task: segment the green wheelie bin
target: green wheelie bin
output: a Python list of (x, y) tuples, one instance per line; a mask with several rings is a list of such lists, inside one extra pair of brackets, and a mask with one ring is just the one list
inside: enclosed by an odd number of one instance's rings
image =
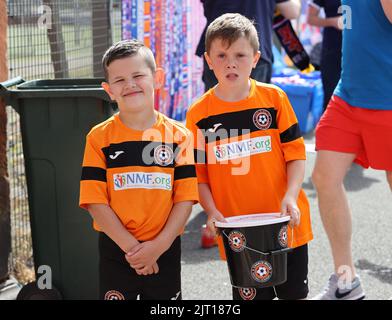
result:
[[(45, 280), (52, 278), (53, 290), (40, 290), (36, 283), (21, 289), (21, 299), (50, 299), (54, 298), (73, 299), (98, 299), (98, 264), (97, 233), (92, 228), (92, 220), (88, 213), (78, 207), (81, 170), (86, 135), (93, 126), (105, 120), (115, 112), (116, 108), (99, 84), (104, 80), (98, 78), (39, 80), (25, 82), (20, 77), (0, 83), (0, 95), (19, 113), (27, 181), (34, 260), (37, 281), (40, 276), (46, 276)], [(8, 89), (16, 85), (16, 89)]]

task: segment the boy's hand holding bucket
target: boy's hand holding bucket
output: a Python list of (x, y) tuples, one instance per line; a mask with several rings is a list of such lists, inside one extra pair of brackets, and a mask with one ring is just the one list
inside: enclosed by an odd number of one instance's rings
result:
[(217, 245), (217, 238), (216, 240), (218, 230), (215, 226), (215, 221), (220, 221), (224, 222), (226, 221), (223, 216), (220, 212), (216, 210), (212, 215), (208, 215), (207, 223), (202, 226), (201, 234), (202, 232), (201, 240), (201, 244), (202, 248), (209, 248), (213, 247)]
[(281, 216), (290, 216), (291, 218), (289, 223), (290, 227), (294, 227), (300, 224), (300, 211), (299, 209), (295, 198), (289, 195), (287, 195), (283, 198), (281, 206)]
[(226, 220), (222, 214), (217, 210), (208, 215), (207, 223), (207, 229), (211, 234), (215, 236), (216, 235), (218, 230), (216, 229), (215, 224), (216, 221), (222, 222), (226, 222)]

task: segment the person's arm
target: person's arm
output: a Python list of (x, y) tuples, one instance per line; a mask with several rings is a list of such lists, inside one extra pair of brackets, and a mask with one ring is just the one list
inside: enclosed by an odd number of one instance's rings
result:
[(216, 208), (215, 203), (213, 199), (209, 185), (206, 183), (199, 183), (198, 186), (200, 199), (200, 203), (207, 215), (208, 216), (207, 221), (207, 227), (209, 231), (212, 235), (216, 233), (214, 223), (216, 221), (220, 221), (224, 223), (225, 219), (221, 212)]
[(282, 215), (291, 215), (290, 225), (293, 226), (300, 224), (300, 212), (297, 203), (298, 196), (301, 189), (302, 183), (304, 178), (305, 168), (305, 160), (293, 160), (288, 162), (287, 163), (287, 190), (284, 197), (282, 201), (281, 210)]
[(319, 17), (320, 8), (310, 3), (308, 7), (307, 16), (307, 23), (314, 26), (321, 27), (333, 27), (337, 29), (342, 30), (342, 29), (343, 24), (339, 22), (343, 20), (341, 16), (327, 18), (323, 18)]
[[(126, 229), (119, 219), (117, 215), (109, 205), (109, 196), (107, 191), (106, 176), (106, 163), (105, 156), (102, 151), (101, 145), (98, 141), (102, 141), (102, 137), (96, 134), (96, 132), (92, 132), (86, 136), (86, 144), (82, 167), (82, 173), (80, 185), (80, 195), (79, 204), (83, 209), (87, 210), (101, 230), (119, 246), (122, 251), (126, 252), (139, 243), (135, 237)], [(159, 268), (155, 264), (151, 269), (147, 270), (146, 274), (158, 273)], [(142, 274), (137, 270), (135, 270), (137, 274)]]
[(281, 2), (276, 4), (276, 7), (283, 16), (287, 19), (295, 19), (299, 17), (301, 12), (301, 4), (299, 0), (287, 0), (289, 1)]
[[(126, 229), (110, 206), (103, 204), (88, 204), (88, 210), (93, 219), (97, 223), (103, 233), (104, 232), (110, 238), (126, 253), (139, 244), (139, 241)], [(144, 270), (138, 270), (135, 268), (136, 271), (139, 275), (144, 274), (144, 275), (148, 274), (157, 273), (159, 270), (157, 263), (149, 268), (147, 268)]]
[(167, 222), (166, 223), (164, 228), (155, 239), (156, 242), (160, 244), (164, 252), (169, 249), (174, 241), (181, 232), (186, 224), (192, 210), (192, 207), (194, 203), (193, 201), (180, 201), (182, 202), (175, 203), (173, 207)]
[(126, 254), (126, 258), (130, 265), (136, 269), (143, 271), (144, 268), (150, 268), (158, 259), (163, 253), (169, 249), (174, 241), (181, 232), (185, 225), (188, 219), (192, 209), (193, 201), (182, 201), (174, 204), (167, 221), (164, 227), (157, 237), (152, 240), (141, 243), (133, 248)]
[(100, 228), (110, 238), (126, 253), (138, 244), (140, 242), (126, 229), (110, 206), (103, 204), (89, 204), (88, 209), (89, 213)]
[(385, 14), (389, 21), (392, 23), (392, 0), (380, 0), (382, 6)]
[(198, 201), (196, 172), (194, 159), (193, 142), (191, 132), (184, 128), (175, 133), (177, 145), (175, 152), (177, 155), (173, 161), (174, 167), (174, 179), (172, 187), (173, 192), (172, 197), (173, 204), (164, 226), (153, 239), (144, 242), (132, 248), (125, 256), (127, 261), (134, 268), (143, 272), (154, 265), (162, 254), (170, 248), (177, 237), (182, 233), (191, 212), (193, 204)]

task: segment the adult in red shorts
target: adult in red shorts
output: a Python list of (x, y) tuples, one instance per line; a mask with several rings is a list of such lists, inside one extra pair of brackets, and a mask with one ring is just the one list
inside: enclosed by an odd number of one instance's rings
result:
[(312, 178), (317, 191), (321, 217), (331, 245), (335, 271), (331, 276), (325, 290), (314, 298), (324, 300), (363, 299), (365, 295), (353, 263), (351, 248), (351, 214), (343, 183), (344, 178), (352, 163), (355, 162), (366, 168), (370, 167), (386, 171), (389, 185), (392, 191), (392, 0), (342, 0), (345, 22), (349, 21), (343, 30), (342, 75), (333, 96), (316, 130), (316, 142), (317, 158)]

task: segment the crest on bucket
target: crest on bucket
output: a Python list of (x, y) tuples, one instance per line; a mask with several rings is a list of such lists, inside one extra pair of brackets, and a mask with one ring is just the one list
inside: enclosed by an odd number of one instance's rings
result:
[(256, 290), (255, 288), (238, 288), (239, 294), (243, 300), (253, 300), (256, 296), (257, 291)]
[(252, 291), (245, 288), (264, 288), (278, 285), (287, 281), (287, 252), (292, 249), (287, 248), (289, 235), (288, 228), (284, 228), (289, 222), (290, 216), (282, 216), (280, 212), (276, 213), (266, 213), (243, 215), (228, 217), (225, 222), (216, 221), (215, 225), (221, 232), (225, 250), (230, 277), (231, 284), (237, 288), (243, 288), (241, 297), (245, 299), (252, 299)]
[(272, 275), (272, 267), (270, 263), (266, 261), (258, 261), (252, 265), (251, 271), (251, 275), (254, 280), (261, 283), (267, 282), (271, 277)]
[(278, 237), (279, 244), (283, 247), (287, 247), (288, 243), (287, 229), (287, 225), (283, 225), (285, 226), (282, 226), (279, 232)]
[(231, 231), (228, 236), (228, 239), (230, 247), (233, 251), (237, 252), (241, 252), (245, 248), (246, 244), (246, 239), (244, 235), (241, 232), (237, 231)]

